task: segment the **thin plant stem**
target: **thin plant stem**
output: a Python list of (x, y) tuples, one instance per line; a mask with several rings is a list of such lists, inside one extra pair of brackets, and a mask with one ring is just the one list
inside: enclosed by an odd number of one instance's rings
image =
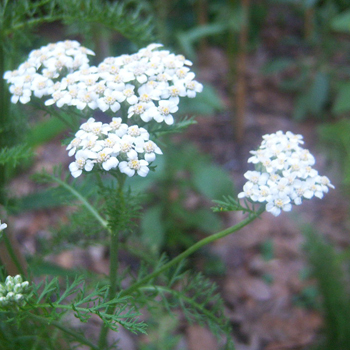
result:
[[(119, 232), (111, 232), (110, 258), (110, 262), (109, 275), (110, 286), (108, 296), (108, 300), (111, 300), (115, 298), (117, 291), (117, 282), (118, 264), (119, 236)], [(109, 329), (106, 325), (102, 325), (101, 331), (100, 333), (98, 345), (101, 350), (107, 348), (107, 337)], [(125, 182), (126, 176), (121, 176), (118, 180), (119, 186), (118, 191), (122, 200), (122, 205), (124, 205), (123, 188)], [(108, 306), (106, 313), (109, 314), (113, 314), (115, 310), (115, 306), (112, 304)]]
[[(4, 133), (4, 128), (7, 126), (9, 117), (8, 110), (8, 104), (6, 100), (7, 96), (6, 95), (5, 80), (1, 79), (0, 84), (0, 127), (2, 130), (0, 130), (0, 149), (1, 149), (7, 146), (8, 138)], [(0, 204), (5, 204), (6, 200), (5, 190), (6, 178), (6, 169), (5, 165), (0, 165)], [(1, 40), (0, 47), (0, 74), (1, 78), (2, 78), (5, 70), (5, 56), (3, 44), (3, 39), (1, 35), (0, 40)]]
[(60, 179), (54, 176), (50, 176), (51, 179), (66, 189), (70, 192), (77, 198), (78, 198), (88, 211), (100, 222), (104, 229), (108, 229), (109, 230), (108, 224), (106, 220), (102, 218), (95, 208), (92, 206), (90, 204), (86, 199), (84, 196), (83, 196), (77, 191), (69, 185)]
[[(108, 299), (111, 300), (115, 297), (117, 289), (117, 282), (118, 260), (118, 246), (119, 234), (111, 234), (110, 261), (110, 269), (109, 273), (110, 285)], [(101, 350), (106, 348), (107, 344), (107, 337), (109, 329), (106, 325), (102, 325), (101, 331), (100, 333), (98, 345)], [(109, 305), (106, 312), (108, 314), (113, 314), (115, 309), (115, 305)]]
[(42, 317), (31, 313), (28, 313), (29, 316), (43, 324), (48, 325), (52, 325), (55, 327), (68, 334), (81, 343), (86, 345), (90, 347), (90, 349), (95, 350), (99, 350), (99, 347), (98, 347), (87, 339), (82, 335), (76, 332), (75, 332), (70, 328), (68, 328), (64, 326), (60, 323), (55, 321), (48, 321), (47, 318)]
[(19, 248), (12, 238), (7, 235), (9, 234), (3, 231), (3, 241), (0, 246), (1, 260), (5, 267), (9, 275), (15, 275), (20, 274), (27, 277), (26, 263), (25, 259), (19, 249)]
[(224, 237), (239, 230), (253, 221), (263, 213), (265, 209), (265, 206), (261, 206), (255, 215), (251, 215), (246, 218), (239, 223), (233, 226), (214, 234), (199, 241), (160, 268), (121, 292), (120, 297), (124, 296), (129, 295), (152, 279), (156, 277), (162, 273), (180, 262), (192, 254), (199, 249), (206, 245)]
[[(212, 320), (213, 322), (220, 323), (220, 320), (211, 313), (213, 312), (208, 311), (203, 305), (196, 302), (192, 299), (181, 294), (181, 296), (182, 300), (186, 302), (190, 305), (194, 305), (196, 309), (201, 310), (201, 311), (207, 318)], [(147, 286), (143, 287), (140, 287), (140, 290), (148, 291), (157, 292), (161, 291), (163, 293), (167, 293), (176, 296), (180, 295), (180, 293), (177, 291), (170, 288), (159, 286)]]
[(156, 16), (156, 22), (157, 34), (160, 39), (160, 42), (164, 43), (165, 45), (168, 41), (168, 37), (167, 18), (169, 12), (170, 2), (167, 0), (156, 0), (155, 4)]

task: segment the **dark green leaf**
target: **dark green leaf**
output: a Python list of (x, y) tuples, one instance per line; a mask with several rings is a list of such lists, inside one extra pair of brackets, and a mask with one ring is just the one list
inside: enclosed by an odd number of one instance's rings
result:
[(67, 127), (62, 121), (55, 118), (51, 118), (38, 124), (33, 128), (32, 128), (31, 132), (27, 138), (27, 142), (30, 147), (35, 147), (49, 141), (56, 136), (66, 129)]
[(308, 107), (309, 99), (308, 95), (304, 94), (300, 94), (297, 98), (295, 103), (295, 107), (293, 113), (293, 119), (295, 119), (297, 121), (303, 121), (306, 116), (308, 111)]
[(349, 33), (350, 31), (350, 10), (348, 10), (344, 12), (339, 14), (340, 15), (335, 16), (331, 22), (331, 28), (336, 31), (341, 32)]
[(332, 110), (334, 114), (339, 114), (350, 111), (350, 83), (348, 82), (344, 84), (339, 88)]
[(161, 247), (164, 241), (164, 229), (162, 219), (162, 206), (155, 206), (148, 209), (144, 214), (141, 221), (142, 235), (142, 241), (154, 252), (158, 252), (159, 247)]
[(308, 99), (309, 111), (315, 114), (319, 114), (324, 107), (327, 101), (329, 94), (329, 78), (327, 74), (323, 72), (317, 72), (310, 90), (310, 94)]
[(207, 83), (202, 92), (195, 97), (197, 98), (186, 98), (181, 101), (181, 113), (187, 115), (195, 114), (198, 115), (212, 115), (214, 112), (223, 110), (224, 106), (222, 101), (220, 97), (214, 88)]
[(202, 166), (198, 166), (193, 169), (193, 180), (195, 188), (202, 194), (206, 196), (211, 199), (218, 198), (229, 195), (233, 195), (233, 187), (232, 180), (227, 172), (218, 166), (213, 164), (203, 164)]
[(279, 58), (265, 64), (263, 68), (262, 67), (262, 72), (265, 74), (270, 74), (279, 73), (283, 71), (288, 68), (294, 64), (294, 60), (293, 60), (289, 58)]

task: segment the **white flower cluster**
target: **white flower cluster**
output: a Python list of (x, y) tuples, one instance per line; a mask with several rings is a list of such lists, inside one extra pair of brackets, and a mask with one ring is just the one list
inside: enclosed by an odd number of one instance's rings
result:
[(23, 306), (25, 302), (25, 296), (29, 291), (29, 281), (24, 281), (20, 275), (17, 275), (13, 277), (8, 275), (4, 283), (0, 283), (0, 307)]
[(38, 98), (48, 96), (44, 105), (56, 105), (57, 107), (72, 106), (80, 110), (89, 109), (110, 113), (114, 117), (108, 125), (91, 118), (82, 124), (75, 137), (68, 146), (69, 156), (75, 155), (75, 161), (68, 166), (74, 178), (80, 176), (83, 170), (91, 171), (96, 165), (107, 171), (118, 167), (121, 172), (129, 176), (136, 174), (146, 176), (149, 170), (149, 163), (155, 160), (156, 154), (163, 154), (158, 146), (150, 140), (147, 130), (136, 125), (127, 125), (116, 114), (123, 105), (124, 121), (132, 117), (134, 124), (140, 122), (144, 124), (153, 121), (170, 125), (174, 123), (173, 113), (177, 112), (180, 97), (194, 98), (204, 87), (194, 79), (196, 75), (187, 67), (193, 64), (183, 56), (171, 53), (166, 50), (159, 50), (162, 44), (151, 44), (134, 54), (107, 58), (97, 66), (90, 66), (87, 55), (94, 55), (92, 51), (81, 46), (78, 42), (69, 40), (46, 46), (31, 52), (27, 61), (20, 65), (16, 71), (8, 71), (3, 76), (10, 84), (11, 102), (29, 103), (32, 94)]
[(107, 171), (111, 169), (119, 167), (119, 170), (129, 176), (133, 176), (136, 173), (144, 178), (149, 172), (148, 164), (156, 159), (156, 154), (162, 154), (161, 150), (153, 141), (149, 140), (149, 134), (146, 129), (135, 125), (129, 126), (122, 122), (122, 118), (114, 117), (110, 123), (97, 122), (94, 118), (90, 118), (87, 122), (83, 123), (73, 139), (67, 147), (69, 156), (75, 155), (75, 161), (70, 164), (69, 168), (73, 177), (77, 177), (81, 175), (83, 170), (87, 171), (91, 171), (95, 165)]
[(253, 156), (248, 159), (248, 162), (255, 164), (257, 171), (249, 171), (244, 174), (247, 181), (243, 188), (243, 192), (238, 194), (238, 198), (248, 198), (255, 202), (266, 203), (266, 210), (277, 216), (283, 211), (290, 211), (293, 205), (300, 205), (304, 199), (310, 199), (314, 197), (322, 198), (324, 194), (328, 192), (329, 187), (334, 188), (329, 179), (325, 176), (320, 176), (316, 170), (311, 167), (315, 164), (315, 159), (307, 149), (303, 149), (300, 145), (304, 143), (302, 135), (296, 135), (289, 131), (284, 134), (281, 130), (273, 134), (263, 135), (263, 141), (258, 150), (250, 152)]
[(10, 91), (12, 95), (11, 102), (16, 104), (19, 100), (23, 105), (30, 101), (32, 94), (39, 98), (44, 96), (51, 95), (65, 86), (66, 82), (58, 80), (61, 76), (78, 70), (82, 70), (89, 67), (89, 60), (87, 55), (94, 55), (94, 52), (82, 46), (76, 41), (66, 40), (44, 46), (37, 50), (33, 50), (26, 61), (19, 66), (17, 70), (4, 72), (4, 78), (10, 85)]
[[(66, 41), (52, 44), (31, 52), (27, 61), (19, 66), (18, 70), (5, 72), (4, 78), (11, 84), (10, 91), (13, 95), (11, 101), (25, 103), (29, 102), (32, 93), (39, 98), (46, 95), (50, 95), (49, 99), (45, 101), (45, 105), (67, 106), (74, 106), (80, 110), (87, 108), (94, 110), (99, 109), (104, 112), (109, 111), (116, 113), (121, 107), (122, 103), (126, 104), (129, 119), (133, 116), (138, 116), (145, 122), (153, 121), (173, 124), (174, 120), (172, 114), (177, 111), (180, 97), (195, 97), (197, 93), (202, 91), (203, 85), (194, 80), (195, 74), (187, 67), (193, 64), (181, 55), (176, 55), (166, 50), (157, 51), (161, 44), (152, 44), (140, 50), (135, 54), (116, 57), (109, 57), (97, 66), (89, 66), (87, 54), (95, 54), (90, 50), (85, 48), (75, 41)], [(63, 67), (68, 69), (67, 75), (55, 83), (53, 79), (58, 78)], [(37, 72), (40, 67), (43, 68), (41, 74)]]

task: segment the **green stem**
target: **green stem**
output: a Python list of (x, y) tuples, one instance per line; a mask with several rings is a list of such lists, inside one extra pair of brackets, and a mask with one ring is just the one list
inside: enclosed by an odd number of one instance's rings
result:
[(90, 347), (91, 349), (95, 350), (99, 350), (99, 348), (94, 344), (88, 340), (82, 335), (73, 331), (69, 328), (67, 328), (58, 322), (54, 321), (49, 321), (45, 318), (31, 313), (28, 313), (29, 316), (34, 319), (46, 325), (52, 325), (57, 328), (73, 337), (74, 338), (81, 343), (86, 345)]
[(160, 291), (164, 293), (168, 293), (179, 298), (179, 297), (190, 305), (201, 311), (202, 314), (209, 319), (218, 324), (221, 324), (221, 321), (211, 312), (204, 307), (204, 305), (196, 302), (191, 298), (186, 296), (175, 290), (161, 286), (144, 286), (146, 287), (141, 287), (140, 290), (158, 292)]
[[(0, 84), (0, 150), (8, 145), (8, 138), (6, 134), (6, 128), (8, 125), (8, 118), (10, 117), (8, 111), (8, 104), (6, 100), (7, 95), (6, 94), (5, 80), (2, 79), (5, 69), (5, 56), (3, 44), (3, 38), (1, 35), (0, 40), (1, 40), (0, 47), (0, 75), (1, 79)], [(6, 169), (5, 165), (0, 165), (0, 204), (5, 204), (6, 200), (5, 192), (6, 176)]]
[[(108, 300), (111, 300), (115, 298), (117, 291), (117, 284), (118, 262), (119, 236), (118, 232), (112, 232), (111, 235), (110, 258), (110, 268), (109, 273), (110, 287), (109, 291)], [(107, 343), (107, 337), (109, 328), (103, 325), (100, 332), (99, 341), (99, 347), (101, 350), (106, 348), (108, 344)], [(119, 188), (118, 186), (118, 191), (121, 195), (120, 196), (123, 205), (125, 206), (123, 194), (123, 187), (125, 182), (126, 176), (121, 176), (118, 180)], [(114, 313), (115, 309), (115, 305), (112, 304), (108, 306), (106, 313), (110, 315)]]
[(157, 34), (162, 44), (167, 44), (168, 40), (168, 35), (167, 18), (169, 11), (169, 6), (170, 2), (167, 0), (158, 0), (155, 2), (156, 18), (156, 22)]
[(129, 295), (146, 283), (168, 269), (177, 264), (202, 247), (206, 245), (224, 237), (230, 234), (239, 230), (253, 221), (263, 213), (265, 209), (265, 206), (261, 206), (255, 215), (251, 215), (239, 223), (235, 225), (201, 240), (176, 257), (160, 268), (121, 292), (120, 297), (124, 296)]
[[(109, 291), (108, 300), (111, 300), (115, 298), (117, 290), (117, 282), (118, 260), (118, 248), (119, 234), (113, 234), (111, 235), (110, 258), (110, 269), (109, 273), (110, 285)], [(103, 325), (101, 329), (99, 340), (99, 349), (105, 349), (107, 346), (107, 336), (109, 329), (107, 326)], [(106, 312), (108, 314), (113, 314), (115, 309), (115, 305), (109, 305)]]
[(90, 213), (100, 222), (104, 229), (105, 229), (109, 230), (108, 223), (105, 219), (103, 219), (94, 207), (90, 205), (90, 203), (86, 200), (87, 199), (83, 196), (77, 191), (69, 185), (60, 179), (54, 176), (49, 175), (50, 178), (73, 194), (76, 198), (80, 200), (81, 202)]
[(10, 241), (10, 240), (5, 232), (3, 232), (3, 240), (5, 244), (7, 252), (9, 255), (13, 263), (16, 267), (19, 273), (23, 276), (27, 276), (27, 274), (23, 267), (14, 250)]

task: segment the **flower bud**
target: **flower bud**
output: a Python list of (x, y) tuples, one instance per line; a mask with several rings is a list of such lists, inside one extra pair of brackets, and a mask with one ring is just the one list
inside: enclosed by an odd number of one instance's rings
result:
[(18, 283), (14, 286), (13, 291), (16, 293), (21, 293), (23, 291), (22, 284), (23, 283)]
[(13, 278), (13, 282), (16, 284), (22, 283), (23, 281), (22, 277), (21, 275), (17, 275)]
[(24, 296), (21, 294), (16, 294), (14, 299), (17, 304), (22, 305), (24, 301)]
[(13, 290), (15, 285), (14, 284), (12, 280), (11, 280), (7, 282), (6, 283), (6, 288), (8, 292), (14, 291)]
[(13, 282), (13, 277), (11, 276), (7, 276), (5, 280), (5, 285), (6, 285), (11, 282), (12, 284)]
[(16, 294), (12, 292), (9, 292), (6, 297), (8, 301), (13, 301), (15, 298)]
[(7, 305), (8, 305), (8, 301), (7, 298), (2, 296), (1, 298), (0, 296), (0, 308), (1, 306), (4, 307)]
[(30, 282), (26, 281), (22, 283), (21, 282), (22, 291), (24, 292), (28, 291), (29, 287), (29, 283)]

